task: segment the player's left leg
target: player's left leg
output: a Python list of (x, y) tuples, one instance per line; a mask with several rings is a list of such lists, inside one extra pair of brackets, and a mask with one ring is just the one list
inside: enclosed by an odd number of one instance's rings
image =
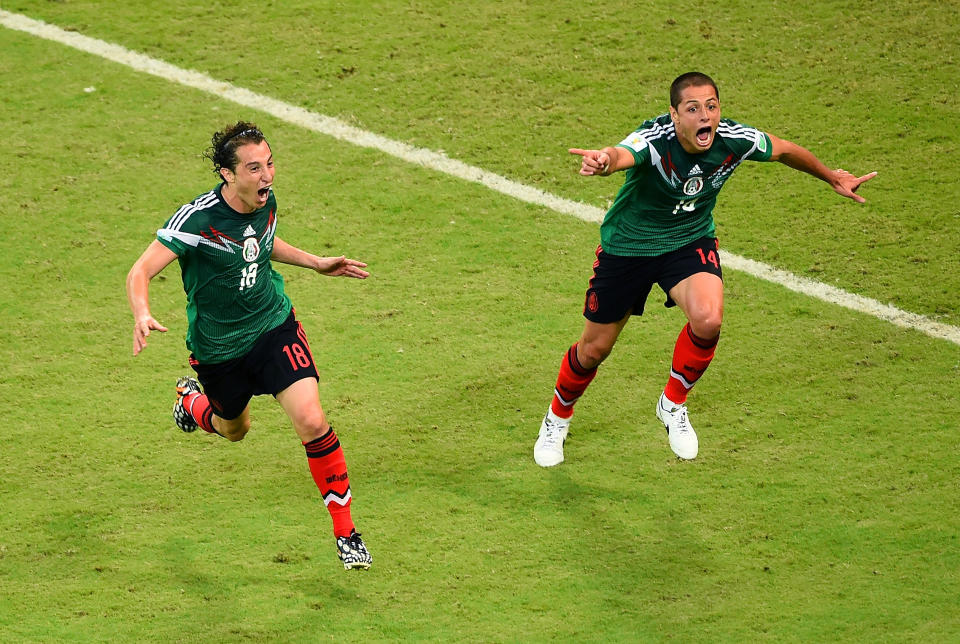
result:
[(667, 429), (670, 446), (678, 456), (685, 459), (694, 459), (698, 452), (698, 438), (689, 421), (685, 404), (689, 392), (704, 373), (714, 356), (720, 333), (723, 311), (723, 289), (722, 280), (718, 275), (702, 272), (689, 276), (670, 289), (668, 295), (686, 315), (688, 321), (679, 334), (674, 348), (669, 379), (657, 405), (657, 416)]
[(337, 435), (327, 420), (319, 400), (317, 380), (311, 376), (296, 381), (276, 395), (278, 401), (293, 423), (295, 430), (304, 446), (311, 474), (322, 496), (325, 505), (332, 518), (334, 534), (337, 540), (338, 553), (346, 568), (370, 568), (371, 558), (353, 522), (350, 511), (352, 496), (344, 454)]
[(711, 273), (697, 273), (683, 280), (670, 290), (669, 295), (686, 315), (688, 322), (681, 331), (675, 345), (670, 378), (665, 389), (668, 398), (679, 405), (685, 403), (688, 393), (703, 374), (713, 358), (720, 334), (723, 314), (723, 286), (721, 278)]

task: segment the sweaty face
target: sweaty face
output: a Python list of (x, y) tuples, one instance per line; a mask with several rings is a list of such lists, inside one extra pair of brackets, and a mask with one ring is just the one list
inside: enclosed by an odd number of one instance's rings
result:
[(670, 113), (675, 126), (678, 140), (683, 148), (689, 153), (696, 154), (709, 150), (712, 145), (721, 116), (720, 104), (715, 91), (711, 85), (695, 85), (684, 89), (681, 93), (681, 100), (676, 108), (671, 106)]
[(225, 169), (222, 174), (227, 183), (222, 192), (228, 204), (238, 212), (249, 213), (266, 205), (274, 178), (275, 171), (270, 147), (265, 140), (257, 144), (250, 143), (241, 146), (236, 150), (238, 161), (236, 168), (232, 171)]

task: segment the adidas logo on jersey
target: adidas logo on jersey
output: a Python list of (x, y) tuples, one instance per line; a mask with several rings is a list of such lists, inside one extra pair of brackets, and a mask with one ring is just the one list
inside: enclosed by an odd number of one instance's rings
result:
[(248, 224), (247, 228), (244, 230), (243, 235), (245, 237), (253, 236), (256, 235), (256, 231), (252, 227), (252, 226)]
[(695, 164), (691, 169), (688, 174), (688, 176), (702, 175), (702, 170), (700, 169), (699, 164)]

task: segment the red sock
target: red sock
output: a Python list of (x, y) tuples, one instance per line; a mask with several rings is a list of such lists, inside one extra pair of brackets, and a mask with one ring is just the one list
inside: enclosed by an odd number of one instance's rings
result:
[(688, 323), (680, 333), (676, 342), (673, 355), (670, 377), (664, 391), (667, 398), (677, 404), (685, 403), (689, 391), (703, 374), (713, 358), (719, 337), (709, 340), (705, 340), (693, 334)]
[(585, 369), (580, 363), (577, 357), (577, 342), (567, 352), (561, 364), (555, 388), (554, 396), (551, 405), (551, 409), (556, 416), (567, 419), (573, 415), (573, 406), (586, 389), (597, 373), (596, 367), (590, 370)]
[(304, 444), (311, 474), (321, 493), (324, 503), (333, 519), (333, 530), (336, 537), (348, 537), (355, 527), (351, 517), (350, 508), (352, 498), (344, 455), (337, 436), (332, 427), (328, 433), (321, 437)]
[(207, 395), (200, 393), (193, 393), (184, 397), (183, 406), (194, 419), (198, 426), (205, 431), (209, 433), (217, 433), (212, 424), (213, 409), (209, 402)]

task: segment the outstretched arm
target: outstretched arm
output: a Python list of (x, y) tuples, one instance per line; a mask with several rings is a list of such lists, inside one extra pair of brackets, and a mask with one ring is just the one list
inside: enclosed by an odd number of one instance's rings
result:
[(768, 134), (772, 143), (772, 151), (771, 160), (778, 161), (790, 167), (805, 172), (830, 184), (834, 191), (841, 195), (852, 199), (860, 203), (864, 203), (866, 199), (855, 193), (860, 185), (876, 176), (878, 172), (872, 172), (860, 177), (842, 169), (832, 170), (827, 167), (810, 151), (792, 142)]
[(128, 299), (134, 318), (135, 323), (133, 333), (133, 355), (137, 355), (147, 344), (146, 339), (152, 329), (165, 333), (168, 330), (152, 317), (149, 307), (149, 282), (178, 256), (158, 241), (154, 240), (147, 248), (129, 271), (126, 281), (126, 290)]
[(311, 269), (328, 276), (343, 276), (364, 279), (369, 276), (369, 272), (363, 270), (368, 264), (344, 257), (320, 257), (299, 249), (285, 242), (278, 237), (274, 237), (274, 244), (271, 259), (279, 262)]
[(636, 163), (632, 153), (625, 148), (612, 146), (597, 150), (589, 150), (574, 148), (568, 150), (570, 154), (582, 156), (580, 174), (584, 176), (607, 176), (617, 171), (631, 167)]

